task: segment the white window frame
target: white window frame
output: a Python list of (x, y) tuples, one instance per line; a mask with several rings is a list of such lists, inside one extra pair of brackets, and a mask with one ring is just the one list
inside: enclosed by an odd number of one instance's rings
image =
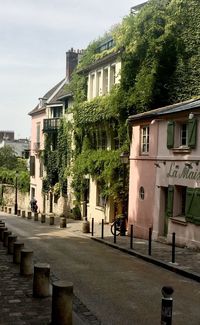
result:
[(144, 125), (146, 126), (141, 126), (140, 131), (140, 146), (141, 154), (149, 154), (149, 125)]

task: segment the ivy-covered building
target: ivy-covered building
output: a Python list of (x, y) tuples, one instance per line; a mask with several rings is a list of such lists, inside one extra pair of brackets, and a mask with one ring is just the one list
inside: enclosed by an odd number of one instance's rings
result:
[(116, 172), (116, 184), (119, 179), (119, 174), (120, 154), (118, 150), (120, 146), (118, 134), (118, 124), (119, 116), (117, 111), (109, 101), (117, 86), (120, 82), (121, 64), (121, 51), (114, 48), (114, 42), (111, 36), (96, 47), (95, 51), (97, 59), (91, 63), (78, 70), (78, 75), (83, 76), (87, 83), (87, 99), (75, 106), (74, 116), (75, 126), (75, 135), (77, 156), (76, 156), (74, 172), (74, 187), (79, 193), (82, 206), (82, 215), (90, 221), (93, 217), (99, 223), (103, 218), (105, 222), (111, 222), (116, 214), (114, 199), (114, 195), (111, 194), (113, 183), (111, 174)]
[(178, 245), (196, 246), (200, 247), (200, 140), (199, 136), (200, 132), (200, 99), (194, 99), (132, 116), (128, 119), (129, 123), (132, 127), (132, 138), (130, 156), (129, 205), (129, 226), (133, 223), (135, 236), (148, 238), (149, 227), (153, 228), (153, 235), (155, 239), (162, 238), (171, 243), (172, 232), (176, 232), (176, 241)]
[[(30, 166), (30, 199), (36, 198), (39, 210), (41, 212), (52, 213), (50, 212), (61, 213), (65, 213), (68, 207), (68, 203), (72, 201), (71, 196), (67, 193), (71, 191), (68, 187), (67, 177), (62, 183), (62, 187), (60, 187), (59, 179), (61, 166), (58, 156), (58, 134), (63, 120), (70, 120), (71, 118), (69, 111), (73, 101), (72, 94), (68, 91), (66, 91), (66, 85), (69, 83), (72, 73), (78, 62), (79, 55), (81, 55), (80, 51), (75, 51), (72, 49), (66, 53), (66, 74), (64, 78), (41, 98), (39, 98), (39, 103), (29, 114), (31, 117), (31, 143)], [(67, 142), (67, 137), (64, 141)]]

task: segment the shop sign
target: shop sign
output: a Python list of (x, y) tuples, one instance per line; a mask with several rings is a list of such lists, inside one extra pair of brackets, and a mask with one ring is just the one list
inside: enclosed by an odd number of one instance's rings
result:
[(184, 166), (180, 168), (180, 166), (174, 163), (171, 163), (168, 173), (167, 172), (167, 177), (171, 177), (181, 179), (185, 179), (199, 181), (200, 179), (200, 171), (198, 168), (195, 170), (191, 170), (192, 166)]

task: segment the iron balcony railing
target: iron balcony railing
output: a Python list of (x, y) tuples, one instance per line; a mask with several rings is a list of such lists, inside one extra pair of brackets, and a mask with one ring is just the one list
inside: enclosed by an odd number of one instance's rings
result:
[(48, 119), (44, 119), (43, 122), (43, 132), (47, 132), (45, 133), (57, 131), (59, 127), (60, 123), (60, 118), (50, 118)]

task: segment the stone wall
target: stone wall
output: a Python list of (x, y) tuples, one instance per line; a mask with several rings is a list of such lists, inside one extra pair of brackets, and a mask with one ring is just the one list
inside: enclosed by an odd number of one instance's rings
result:
[[(5, 185), (3, 187), (3, 200), (5, 205), (7, 206), (14, 207), (15, 201), (15, 189), (13, 186)], [(22, 210), (29, 210), (30, 208), (30, 203), (29, 192), (27, 193), (23, 193), (18, 190), (17, 195), (18, 208)]]

